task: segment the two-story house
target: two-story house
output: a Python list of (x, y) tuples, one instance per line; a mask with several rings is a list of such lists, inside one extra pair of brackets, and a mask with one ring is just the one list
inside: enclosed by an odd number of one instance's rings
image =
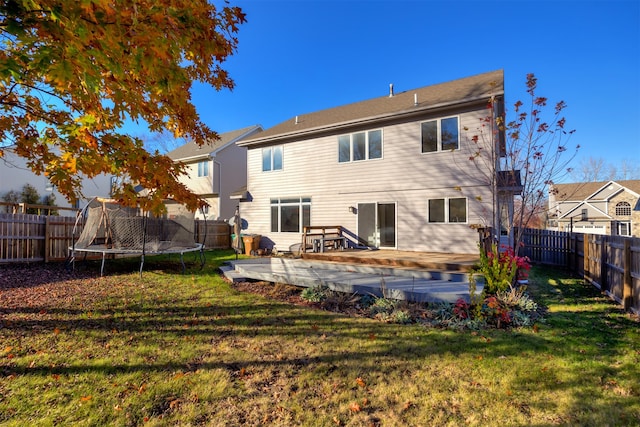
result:
[[(28, 167), (26, 159), (17, 155), (14, 151), (14, 147), (10, 146), (4, 148), (4, 155), (0, 160), (0, 197), (5, 196), (9, 191), (21, 192), (25, 184), (33, 186), (41, 197), (53, 196), (55, 201), (56, 206), (67, 208), (68, 207), (79, 208), (84, 206), (92, 197), (109, 197), (111, 193), (111, 188), (113, 176), (105, 174), (101, 174), (91, 178), (82, 178), (82, 187), (80, 191), (85, 198), (84, 200), (80, 200), (73, 206), (57, 190), (50, 182), (46, 176), (36, 174)], [(60, 210), (58, 214), (69, 216), (75, 215), (75, 211)], [(5, 212), (1, 208), (0, 212)]]
[(172, 160), (186, 164), (188, 175), (180, 177), (181, 182), (185, 184), (189, 189), (203, 198), (210, 205), (204, 209), (204, 213), (198, 211), (195, 219), (202, 219), (204, 215), (208, 219), (221, 219), (225, 220), (231, 218), (234, 214), (238, 201), (231, 198), (233, 194), (245, 188), (247, 177), (247, 148), (235, 144), (240, 140), (250, 137), (262, 131), (262, 126), (254, 125), (248, 127), (220, 134), (219, 139), (210, 143), (200, 146), (192, 142), (187, 143), (173, 150), (167, 154)]
[[(477, 251), (478, 234), (474, 226), (491, 226), (496, 212), (512, 212), (514, 194), (506, 192), (509, 197), (499, 197), (486, 170), (482, 170), (469, 158), (483, 142), (485, 151), (499, 152), (499, 136), (473, 140), (488, 116), (504, 110), (504, 73), (501, 70), (395, 94), (391, 85), (389, 95), (307, 114), (301, 114), (238, 143), (247, 149), (247, 193), (241, 204), (241, 214), (247, 225), (246, 232), (263, 235), (261, 246), (285, 250), (301, 241), (304, 226), (340, 226), (370, 247), (404, 250), (455, 253), (473, 253)], [(497, 203), (508, 205), (502, 210)]]
[(551, 221), (550, 228), (555, 230), (581, 233), (640, 237), (640, 180), (621, 180), (615, 181), (556, 184), (550, 189), (549, 200), (549, 213)]

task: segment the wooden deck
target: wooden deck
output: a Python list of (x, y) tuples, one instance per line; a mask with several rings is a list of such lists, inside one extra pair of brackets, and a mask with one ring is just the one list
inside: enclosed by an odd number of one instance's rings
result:
[(414, 268), (415, 269), (433, 269), (447, 271), (455, 271), (468, 272), (479, 259), (479, 254), (461, 254), (439, 253), (404, 251), (390, 250), (352, 250), (330, 251), (322, 253), (305, 253), (301, 254), (302, 259), (360, 264), (367, 264), (381, 266)]

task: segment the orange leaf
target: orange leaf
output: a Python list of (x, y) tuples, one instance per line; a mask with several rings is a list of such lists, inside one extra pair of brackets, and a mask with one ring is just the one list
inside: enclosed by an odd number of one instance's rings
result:
[(82, 396), (80, 400), (85, 402), (91, 400), (92, 398), (91, 394), (86, 396)]
[(355, 380), (357, 385), (364, 388), (366, 385), (365, 381), (360, 377), (359, 377)]
[(349, 407), (350, 411), (355, 412), (360, 412), (361, 410), (361, 409), (360, 405), (356, 402), (352, 402)]
[(59, 328), (55, 328), (53, 332), (55, 333), (53, 334), (57, 334), (56, 335), (60, 333), (60, 329)]

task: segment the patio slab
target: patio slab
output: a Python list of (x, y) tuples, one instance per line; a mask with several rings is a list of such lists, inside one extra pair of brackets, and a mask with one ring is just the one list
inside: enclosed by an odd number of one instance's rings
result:
[[(254, 258), (231, 261), (221, 269), (227, 278), (232, 281), (259, 280), (277, 283), (284, 283), (297, 286), (308, 287), (324, 285), (333, 290), (343, 292), (375, 295), (376, 296), (418, 302), (447, 302), (452, 303), (461, 298), (469, 301), (469, 286), (467, 273), (462, 271), (454, 271), (383, 266), (343, 262), (336, 262), (274, 257)], [(481, 284), (478, 291), (482, 290)]]

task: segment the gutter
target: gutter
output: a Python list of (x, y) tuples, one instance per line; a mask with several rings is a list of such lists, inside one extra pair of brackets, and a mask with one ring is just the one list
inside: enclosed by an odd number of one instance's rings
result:
[(409, 118), (422, 115), (428, 112), (436, 112), (454, 107), (470, 106), (476, 104), (480, 101), (484, 101), (494, 96), (498, 96), (502, 97), (504, 93), (490, 95), (488, 94), (474, 98), (470, 98), (457, 102), (449, 103), (442, 103), (422, 108), (407, 110), (380, 115), (367, 117), (350, 121), (319, 126), (298, 131), (288, 132), (266, 137), (237, 142), (237, 146), (250, 146), (273, 142), (282, 142), (295, 139), (302, 136), (311, 136), (320, 133), (341, 130), (361, 125), (365, 125), (401, 118)]

